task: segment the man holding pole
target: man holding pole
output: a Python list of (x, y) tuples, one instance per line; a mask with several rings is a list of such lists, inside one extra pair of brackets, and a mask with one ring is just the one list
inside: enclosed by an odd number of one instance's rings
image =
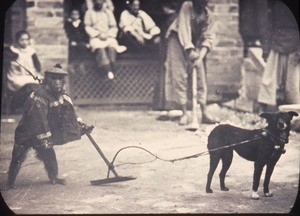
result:
[(205, 61), (205, 57), (212, 47), (213, 39), (214, 38), (212, 16), (210, 11), (207, 7), (208, 0), (193, 0), (184, 2), (179, 12), (178, 16), (170, 26), (166, 34), (168, 41), (166, 65), (166, 98), (167, 108), (175, 104), (179, 104), (183, 112), (180, 121), (180, 125), (187, 125), (189, 122), (187, 112), (188, 75), (188, 71), (193, 67), (197, 70), (197, 79), (198, 83), (197, 88), (197, 102), (200, 104), (202, 112), (202, 123), (213, 124), (217, 122), (207, 114), (207, 90)]

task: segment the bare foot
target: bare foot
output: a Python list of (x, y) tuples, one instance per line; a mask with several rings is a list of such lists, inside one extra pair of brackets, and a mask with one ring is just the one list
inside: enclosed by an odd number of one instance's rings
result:
[(211, 117), (207, 115), (203, 115), (202, 118), (202, 123), (207, 124), (215, 124), (220, 122), (216, 120), (215, 120)]

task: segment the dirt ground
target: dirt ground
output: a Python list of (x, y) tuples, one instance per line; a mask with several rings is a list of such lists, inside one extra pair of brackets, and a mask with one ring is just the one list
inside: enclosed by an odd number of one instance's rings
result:
[[(276, 167), (271, 180), (270, 187), (274, 194), (271, 198), (261, 197), (260, 201), (250, 199), (253, 169), (253, 163), (241, 158), (236, 154), (226, 179), (230, 192), (220, 192), (218, 174), (219, 166), (212, 183), (213, 194), (205, 194), (205, 188), (209, 157), (205, 156), (173, 163), (157, 161), (150, 163), (135, 165), (125, 165), (116, 168), (121, 176), (136, 176), (137, 180), (92, 187), (90, 180), (106, 178), (107, 168), (102, 159), (86, 137), (79, 141), (55, 147), (59, 165), (59, 176), (66, 179), (67, 185), (50, 185), (41, 162), (36, 159), (31, 149), (16, 181), (17, 189), (0, 192), (8, 205), (15, 213), (30, 214), (66, 214), (87, 213), (91, 214), (110, 213), (289, 213), (294, 203), (298, 192), (299, 172), (300, 134), (292, 132), (290, 138), (290, 142), (286, 147), (286, 153), (281, 158)], [(207, 134), (216, 126), (201, 125), (200, 129), (196, 132), (187, 131), (176, 122), (172, 121), (159, 121), (155, 119), (162, 113), (141, 109), (123, 109), (115, 110), (98, 107), (78, 108), (78, 114), (95, 127), (92, 135), (104, 152), (107, 157), (111, 160), (116, 151), (122, 147), (133, 145), (144, 147), (163, 158), (171, 159), (206, 151)], [(212, 104), (208, 109), (224, 123), (230, 123), (247, 128), (258, 128), (263, 127), (265, 123), (256, 115), (239, 113)], [(17, 123), (1, 123), (0, 169), (0, 183), (2, 187), (5, 182), (13, 145), (13, 133), (20, 116), (13, 116)], [(155, 159), (150, 155), (138, 149), (128, 149), (121, 153), (115, 164), (126, 163), (146, 162)], [(262, 186), (258, 190), (262, 196)]]

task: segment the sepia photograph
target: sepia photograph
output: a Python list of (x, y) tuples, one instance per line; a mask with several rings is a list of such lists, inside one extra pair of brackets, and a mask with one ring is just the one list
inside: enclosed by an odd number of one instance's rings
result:
[(1, 91), (0, 168), (0, 180), (1, 208), (6, 209), (7, 214), (59, 214), (282, 214), (299, 215), (300, 141), (300, 62), (299, 1), (285, 0), (12, 0), (2, 12)]

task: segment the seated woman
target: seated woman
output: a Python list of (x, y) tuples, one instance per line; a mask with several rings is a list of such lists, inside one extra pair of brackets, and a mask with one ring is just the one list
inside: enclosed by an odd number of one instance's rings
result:
[(35, 49), (30, 46), (30, 34), (26, 31), (20, 31), (16, 33), (16, 45), (11, 45), (6, 53), (8, 58), (7, 61), (9, 64), (7, 75), (7, 86), (10, 91), (14, 92), (12, 104), (12, 109), (14, 110), (23, 106), (27, 98), (33, 91), (37, 90), (40, 86), (38, 80), (35, 80), (25, 69), (25, 68), (29, 70), (34, 76), (38, 76), (41, 70), (41, 66), (38, 58)]
[(93, 0), (93, 8), (88, 10), (85, 15), (84, 22), (86, 31), (89, 37), (92, 50), (96, 56), (96, 60), (98, 68), (104, 71), (107, 75), (109, 79), (114, 79), (115, 64), (116, 56), (116, 52), (120, 53), (125, 51), (127, 47), (119, 46), (118, 42), (116, 39), (118, 31), (117, 24), (114, 16), (111, 10), (106, 9), (104, 4), (104, 0)]
[(159, 35), (161, 31), (156, 25), (152, 18), (148, 14), (142, 10), (140, 10), (140, 0), (130, 0), (127, 2), (128, 6), (128, 10), (125, 10), (121, 13), (119, 26), (122, 31), (120, 38), (127, 46), (132, 46), (136, 48), (140, 48), (144, 46), (149, 46), (153, 47), (153, 44), (157, 44), (161, 41)]

